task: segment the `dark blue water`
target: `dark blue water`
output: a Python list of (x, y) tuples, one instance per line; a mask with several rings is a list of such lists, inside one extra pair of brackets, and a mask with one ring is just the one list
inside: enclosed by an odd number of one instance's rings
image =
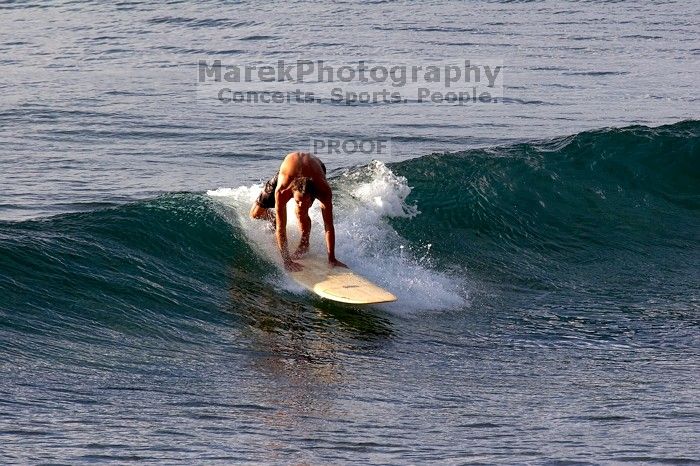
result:
[[(700, 463), (700, 235), (700, 135), (696, 78), (698, 70), (696, 3), (479, 3), (368, 4), (80, 3), (0, 2), (0, 461), (9, 464), (107, 462), (305, 464), (503, 464)], [(502, 59), (506, 67), (501, 103), (466, 106), (412, 102), (400, 105), (339, 105), (327, 102), (288, 105), (210, 106), (197, 97), (196, 61), (215, 58), (255, 62), (298, 56), (352, 61), (367, 56), (388, 60), (481, 57)], [(354, 153), (324, 157), (334, 189), (338, 258), (400, 297), (395, 304), (361, 308), (330, 303), (298, 289), (280, 269), (269, 231), (246, 218), (250, 204), (287, 151), (307, 149), (309, 137), (391, 137), (391, 152), (382, 158)], [(319, 211), (313, 208), (312, 250), (323, 249)]]

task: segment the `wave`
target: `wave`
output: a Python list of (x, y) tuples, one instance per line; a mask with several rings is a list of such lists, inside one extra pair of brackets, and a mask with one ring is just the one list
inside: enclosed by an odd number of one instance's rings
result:
[[(639, 301), (697, 303), (696, 266), (700, 258), (697, 234), (700, 229), (699, 121), (688, 121), (656, 128), (636, 127), (590, 131), (564, 138), (455, 153), (434, 154), (390, 165), (377, 162), (347, 170), (333, 179), (338, 257), (362, 274), (397, 294), (400, 301), (380, 308), (401, 315), (418, 311), (468, 309), (472, 292), (484, 286), (513, 290), (524, 296), (553, 292), (572, 306), (602, 303), (630, 306)], [(271, 231), (262, 222), (249, 220), (247, 213), (261, 185), (214, 189), (206, 194), (176, 193), (130, 204), (30, 221), (0, 223), (0, 330), (36, 335), (59, 332), (65, 338), (90, 332), (95, 339), (111, 340), (116, 335), (146, 335), (196, 340), (201, 328), (231, 319), (221, 307), (242, 306), (251, 311), (278, 307), (281, 311), (296, 302), (315, 299), (289, 281), (282, 271)], [(312, 209), (312, 250), (324, 251), (321, 215), (316, 205)], [(12, 338), (6, 344), (31, 345), (31, 339)], [(290, 232), (295, 232), (294, 215), (290, 215)]]
[[(392, 170), (409, 179), (413, 189), (411, 197), (425, 215), (396, 226), (400, 234), (413, 241), (426, 241), (432, 238), (437, 255), (449, 261), (453, 257), (473, 272), (482, 273), (496, 280), (508, 280), (528, 287), (539, 281), (539, 286), (571, 287), (573, 277), (591, 283), (626, 269), (631, 275), (658, 265), (690, 271), (698, 253), (697, 241), (700, 201), (700, 121), (685, 121), (673, 125), (651, 128), (641, 126), (590, 131), (551, 140), (445, 154), (434, 154), (393, 165)], [(594, 270), (595, 276), (579, 276), (594, 266), (607, 270)]]

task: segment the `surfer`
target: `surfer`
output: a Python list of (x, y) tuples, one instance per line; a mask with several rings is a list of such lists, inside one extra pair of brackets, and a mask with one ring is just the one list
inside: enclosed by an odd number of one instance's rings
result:
[[(335, 257), (335, 236), (332, 209), (332, 192), (326, 178), (326, 167), (318, 158), (308, 153), (294, 152), (287, 155), (281, 164), (278, 174), (268, 181), (250, 210), (251, 218), (270, 220), (276, 227), (276, 238), (286, 269), (290, 271), (302, 271), (302, 265), (293, 261), (300, 258), (308, 251), (311, 222), (308, 212), (315, 199), (319, 200), (324, 226), (328, 257), (328, 263), (333, 266), (347, 267)], [(286, 203), (293, 198), (296, 204), (295, 209), (301, 232), (301, 240), (295, 252), (291, 255), (288, 249), (286, 227), (287, 220)], [(270, 210), (276, 207), (275, 214)]]

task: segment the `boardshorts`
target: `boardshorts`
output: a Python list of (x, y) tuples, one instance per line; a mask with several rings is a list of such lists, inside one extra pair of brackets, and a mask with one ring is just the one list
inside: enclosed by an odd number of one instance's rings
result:
[(263, 208), (275, 208), (275, 191), (278, 179), (278, 175), (275, 175), (274, 177), (267, 181), (262, 190), (256, 201), (259, 206)]

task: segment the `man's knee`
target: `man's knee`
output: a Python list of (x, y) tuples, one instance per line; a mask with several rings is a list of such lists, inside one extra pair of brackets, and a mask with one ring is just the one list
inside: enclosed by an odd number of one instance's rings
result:
[(254, 219), (258, 219), (264, 216), (267, 210), (261, 207), (260, 207), (258, 203), (256, 201), (251, 208), (250, 213), (250, 217)]

